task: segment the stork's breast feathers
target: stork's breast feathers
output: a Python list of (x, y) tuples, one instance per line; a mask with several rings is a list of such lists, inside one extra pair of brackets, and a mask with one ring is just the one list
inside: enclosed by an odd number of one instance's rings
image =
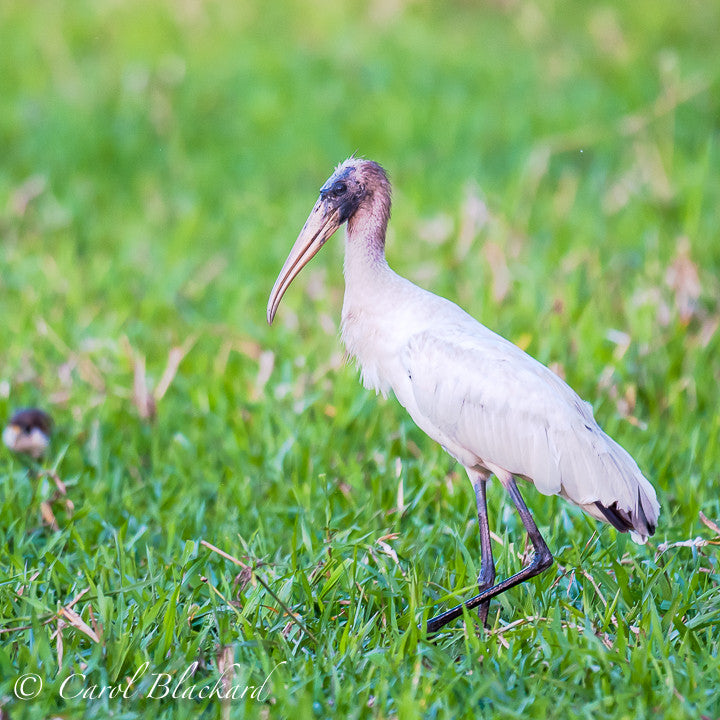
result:
[(449, 328), (443, 331), (431, 330), (414, 335), (405, 346), (402, 357), (412, 395), (409, 400), (396, 393), (421, 428), (442, 444), (449, 452), (466, 465), (474, 461), (479, 466), (494, 465), (514, 474), (528, 478), (543, 494), (560, 494), (578, 505), (587, 506), (598, 502), (609, 509), (612, 505), (634, 517), (646, 517), (648, 527), (654, 527), (659, 510), (654, 490), (630, 455), (600, 429), (593, 417), (591, 408), (559, 377), (511, 343), (479, 325), (480, 330), (470, 335), (465, 328)]
[(387, 343), (383, 342), (376, 324), (366, 322), (362, 309), (350, 310), (344, 308), (341, 329), (341, 337), (349, 357), (355, 360), (360, 371), (361, 379), (365, 387), (386, 396), (391, 387), (390, 383), (382, 369), (388, 365), (388, 358)]

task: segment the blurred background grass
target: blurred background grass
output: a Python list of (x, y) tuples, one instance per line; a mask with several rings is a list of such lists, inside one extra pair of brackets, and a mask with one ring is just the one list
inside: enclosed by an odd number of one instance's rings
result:
[[(720, 288), (718, 102), (720, 4), (695, 2), (576, 3), (511, 0), (483, 3), (48, 2), (0, 3), (0, 412), (35, 403), (52, 411), (58, 426), (48, 464), (68, 486), (68, 497), (53, 497), (54, 485), (5, 452), (0, 459), (2, 614), (0, 700), (12, 717), (123, 715), (281, 717), (293, 712), (342, 717), (510, 717), (526, 712), (601, 717), (719, 715), (711, 677), (717, 677), (717, 558), (712, 546), (670, 548), (658, 562), (657, 544), (713, 536), (697, 513), (717, 518)], [(595, 406), (597, 418), (632, 452), (659, 489), (664, 512), (655, 544), (639, 551), (606, 527), (594, 537), (595, 525), (559, 501), (526, 493), (558, 561), (555, 584), (548, 575), (494, 605), (494, 634), (459, 628), (436, 646), (417, 639), (414, 613), (450, 602), (446, 594), (474, 582), (478, 550), (472, 498), (457, 468), (396, 406), (366, 393), (342, 361), (337, 332), (342, 294), (341, 242), (331, 242), (289, 293), (272, 330), (265, 323), (266, 294), (320, 187), (336, 163), (356, 151), (385, 165), (396, 188), (387, 255), (397, 271), (452, 299), (553, 367)], [(179, 673), (195, 658), (213, 679), (225, 646), (255, 680), (283, 660), (270, 704), (62, 700), (62, 678), (80, 667), (98, 684), (118, 683), (148, 659), (157, 672)], [(301, 633), (259, 583), (233, 583), (234, 566), (198, 544), (201, 538), (260, 568), (275, 593), (304, 617), (319, 644)], [(496, 490), (491, 499), (502, 575), (515, 569), (523, 545), (517, 522)], [(31, 703), (19, 704), (12, 692), (16, 676), (33, 670), (46, 679), (45, 691)], [(75, 608), (98, 639), (66, 624), (57, 638), (58, 609), (87, 588)], [(39, 517), (42, 502), (52, 511), (57, 530)]]

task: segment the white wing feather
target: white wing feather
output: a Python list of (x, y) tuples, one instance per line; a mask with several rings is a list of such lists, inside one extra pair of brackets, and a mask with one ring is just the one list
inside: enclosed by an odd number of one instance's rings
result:
[(410, 388), (395, 387), (396, 394), (418, 425), (467, 467), (497, 466), (508, 472), (531, 480), (542, 494), (560, 494), (603, 521), (609, 519), (594, 503), (619, 513), (628, 522), (634, 539), (643, 542), (656, 524), (659, 507), (653, 487), (643, 476), (634, 460), (622, 447), (603, 432), (594, 419), (591, 408), (558, 376), (508, 341), (474, 321), (471, 334), (466, 322), (424, 331), (411, 336), (401, 352), (401, 362), (407, 374)]

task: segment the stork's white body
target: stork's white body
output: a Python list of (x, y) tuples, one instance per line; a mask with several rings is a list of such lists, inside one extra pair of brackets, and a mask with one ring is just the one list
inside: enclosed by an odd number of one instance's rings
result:
[[(553, 559), (513, 479), (518, 476), (532, 482), (541, 493), (560, 495), (642, 543), (654, 532), (660, 510), (655, 491), (626, 451), (602, 431), (593, 418), (592, 409), (558, 376), (508, 341), (482, 325), (452, 302), (422, 289), (392, 271), (384, 258), (385, 235), (390, 213), (390, 186), (383, 168), (371, 161), (351, 158), (339, 166), (320, 191), (320, 196), (289, 254), (271, 292), (266, 315), (271, 323), (284, 293), (297, 274), (341, 225), (347, 221), (344, 270), (346, 286), (342, 316), (342, 337), (348, 351), (359, 363), (364, 384), (384, 394), (391, 390), (416, 423), (465, 467), (475, 489), (481, 540), (481, 569), (477, 596), (427, 621), (427, 632), (435, 632), (465, 611), (477, 607), (483, 624), (486, 620), (491, 598), (549, 568)], [(495, 571), (486, 504), (486, 482), (492, 473), (500, 479), (516, 507), (535, 550), (531, 563), (510, 577), (494, 585)]]
[[(641, 509), (653, 525), (660, 511), (655, 492), (630, 455), (598, 426), (588, 405), (557, 375), (509, 341), (488, 329), (451, 301), (420, 288), (394, 272), (382, 256), (368, 252), (367, 246), (345, 233), (345, 292), (342, 316), (342, 337), (349, 354), (357, 360), (365, 386), (385, 394), (391, 389), (418, 426), (468, 469), (489, 475), (515, 475), (531, 481), (542, 494), (559, 494), (602, 521), (606, 519), (595, 504), (614, 505), (636, 517)], [(632, 538), (642, 544), (648, 537), (633, 531)]]

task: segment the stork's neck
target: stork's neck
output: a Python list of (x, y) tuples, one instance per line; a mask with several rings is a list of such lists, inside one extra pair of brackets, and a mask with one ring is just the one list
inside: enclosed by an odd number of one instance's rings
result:
[(385, 257), (385, 236), (390, 213), (390, 197), (377, 192), (363, 203), (348, 221), (346, 233), (344, 268), (347, 295), (382, 281), (386, 274), (391, 273)]
[(381, 361), (385, 351), (392, 348), (392, 337), (386, 337), (388, 330), (392, 331), (393, 323), (388, 324), (389, 310), (393, 310), (397, 304), (392, 302), (392, 285), (399, 278), (388, 266), (384, 251), (386, 231), (390, 212), (389, 194), (385, 196), (376, 193), (365, 201), (349, 220), (346, 233), (344, 266), (345, 290), (342, 314), (342, 338), (349, 355), (357, 360), (365, 386), (386, 394), (392, 385), (386, 374)]

